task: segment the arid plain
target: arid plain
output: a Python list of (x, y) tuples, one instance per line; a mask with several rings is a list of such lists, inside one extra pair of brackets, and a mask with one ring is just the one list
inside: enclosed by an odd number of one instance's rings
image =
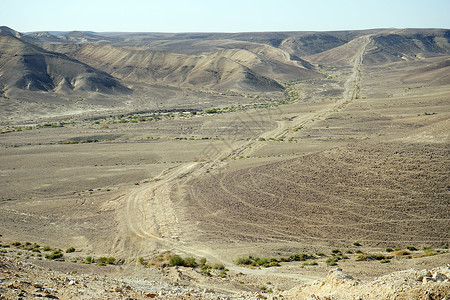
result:
[[(75, 32), (63, 34), (38, 33), (23, 35), (3, 26), (0, 38), (0, 81), (2, 90), (0, 124), (0, 240), (3, 245), (2, 264), (30, 264), (64, 274), (92, 274), (129, 283), (130, 290), (96, 286), (84, 295), (101, 298), (144, 297), (273, 297), (300, 298), (306, 296), (294, 288), (325, 278), (335, 263), (353, 277), (368, 281), (399, 270), (439, 268), (449, 263), (448, 244), (450, 239), (449, 180), (450, 77), (449, 30), (398, 30), (390, 29), (321, 33), (187, 34), (99, 34)], [(410, 287), (418, 298), (428, 289), (438, 298), (450, 290), (448, 281), (430, 286)], [(45, 258), (44, 244), (53, 250), (75, 248), (75, 252), (64, 254), (64, 262)], [(194, 257), (198, 266), (170, 267), (169, 256)], [(114, 263), (104, 267), (85, 261), (87, 257), (114, 257)], [(66, 287), (58, 286), (60, 298), (84, 297)], [(130, 283), (131, 278), (151, 278), (155, 287)], [(40, 244), (39, 253), (25, 249), (34, 243)], [(399, 295), (408, 300), (405, 290), (383, 296)], [(333, 292), (316, 290), (316, 295), (325, 297)], [(211, 265), (210, 271), (200, 263), (202, 257)], [(25, 296), (33, 297), (32, 291), (22, 287)], [(336, 299), (353, 296), (342, 291)], [(6, 286), (0, 292), (12, 296)], [(296, 260), (295, 254), (308, 255)], [(45, 273), (38, 281), (46, 282)]]

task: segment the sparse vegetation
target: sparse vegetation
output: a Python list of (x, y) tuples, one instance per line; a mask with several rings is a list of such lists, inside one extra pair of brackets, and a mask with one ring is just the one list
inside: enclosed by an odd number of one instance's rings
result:
[(57, 251), (53, 251), (51, 254), (45, 255), (45, 258), (49, 260), (53, 260), (62, 261), (64, 260), (63, 255), (63, 253), (59, 250), (55, 250)]
[(380, 260), (386, 260), (391, 258), (390, 256), (386, 256), (382, 254), (371, 254), (367, 253), (365, 254), (361, 254), (357, 256), (356, 261), (363, 261)]
[(337, 265), (337, 263), (339, 259), (336, 257), (330, 257), (326, 260), (326, 264), (329, 266), (333, 266)]
[(101, 257), (97, 259), (97, 265), (101, 266), (105, 266), (109, 264), (112, 265), (110, 264), (115, 264), (116, 260), (114, 257)]
[(175, 256), (171, 256), (169, 260), (169, 265), (172, 266), (184, 266), (185, 263), (183, 258), (177, 255), (173, 255)]

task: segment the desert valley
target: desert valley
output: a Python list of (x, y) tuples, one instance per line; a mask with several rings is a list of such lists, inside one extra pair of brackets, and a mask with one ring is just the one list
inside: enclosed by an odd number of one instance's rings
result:
[(3, 25), (0, 34), (0, 299), (33, 299), (37, 297), (64, 299), (450, 299), (450, 183), (449, 179), (450, 161), (450, 29), (383, 29), (318, 32), (197, 33), (48, 32), (21, 33)]

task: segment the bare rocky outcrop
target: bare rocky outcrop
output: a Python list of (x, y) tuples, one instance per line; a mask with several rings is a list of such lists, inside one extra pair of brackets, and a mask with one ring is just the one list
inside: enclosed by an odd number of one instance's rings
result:
[(377, 278), (372, 281), (360, 281), (355, 279), (339, 268), (331, 270), (325, 279), (296, 287), (282, 295), (289, 299), (352, 299), (449, 299), (450, 293), (450, 265), (429, 270), (425, 269), (420, 271), (414, 269), (396, 272), (383, 276)]

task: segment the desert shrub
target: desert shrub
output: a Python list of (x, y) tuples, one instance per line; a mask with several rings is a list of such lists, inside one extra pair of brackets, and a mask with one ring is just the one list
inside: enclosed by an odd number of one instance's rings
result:
[(225, 269), (222, 269), (220, 273), (217, 275), (222, 278), (226, 278), (227, 277), (227, 273)]
[(379, 263), (390, 263), (390, 259), (383, 259), (379, 261), (381, 262)]
[(108, 257), (107, 260), (107, 264), (115, 264), (116, 260), (114, 257)]
[(193, 257), (188, 257), (184, 259), (184, 266), (189, 267), (195, 268), (197, 266), (196, 259)]
[(144, 258), (143, 257), (139, 257), (138, 261), (139, 263), (139, 264), (143, 265), (144, 263)]
[(12, 245), (16, 247), (20, 247), (21, 245), (21, 243), (19, 242), (13, 242)]
[(209, 109), (205, 110), (205, 113), (209, 114), (213, 114), (218, 113), (218, 110), (215, 108), (211, 108), (213, 109)]
[(106, 265), (107, 261), (107, 257), (101, 257), (97, 259), (97, 265), (104, 266)]
[(272, 261), (269, 263), (269, 267), (275, 267), (280, 266), (279, 262), (277, 261)]
[(169, 265), (172, 266), (184, 266), (184, 259), (181, 257), (177, 255), (173, 255), (175, 256), (171, 256), (169, 260)]
[(334, 249), (331, 251), (333, 255), (341, 255), (342, 254), (340, 250), (338, 249)]
[(86, 256), (86, 262), (91, 263), (95, 262), (93, 261), (95, 260), (91, 257), (93, 256), (88, 256), (87, 258)]
[(31, 243), (29, 244), (25, 244), (23, 248), (24, 250), (28, 250), (34, 252), (40, 252), (40, 246), (37, 244), (36, 243), (32, 244)]
[(97, 259), (97, 265), (104, 266), (108, 264), (114, 264), (116, 260), (114, 257), (101, 257)]
[(267, 257), (263, 257), (261, 258), (255, 258), (254, 262), (252, 264), (256, 265), (257, 266), (262, 266), (266, 264), (268, 264), (269, 260)]
[(172, 254), (168, 252), (163, 254), (162, 253), (159, 257), (158, 255), (158, 260), (162, 261), (169, 260), (172, 256)]
[(437, 254), (437, 253), (434, 249), (430, 248), (426, 248), (424, 251), (424, 256), (432, 256)]
[(399, 250), (392, 252), (393, 255), (398, 256), (406, 256), (412, 254), (409, 251), (405, 250)]
[(304, 261), (312, 257), (312, 256), (305, 253), (298, 253), (300, 254), (295, 254), (290, 256), (289, 259), (291, 261)]
[(413, 246), (408, 246), (407, 249), (411, 251), (418, 251), (416, 250), (418, 249)]
[(253, 261), (252, 257), (250, 256), (244, 256), (240, 257), (239, 256), (236, 260), (235, 258), (235, 264), (238, 265), (251, 265)]
[(328, 258), (326, 262), (328, 266), (333, 266), (337, 265), (338, 258), (336, 257), (332, 257)]
[(66, 252), (66, 253), (70, 253), (75, 252), (75, 248), (73, 247), (71, 247), (67, 249)]
[(305, 262), (301, 265), (304, 266), (315, 266), (319, 264), (316, 262)]
[(225, 266), (221, 263), (216, 263), (212, 265), (212, 268), (215, 269), (220, 270), (224, 270), (225, 268)]
[(200, 264), (201, 266), (206, 265), (207, 259), (203, 257), (203, 258), (200, 259)]
[(360, 254), (356, 259), (356, 261), (363, 261), (380, 260), (386, 259), (390, 258), (382, 254)]
[(358, 242), (354, 242), (353, 245), (357, 247), (363, 246)]
[(46, 255), (45, 258), (51, 260), (63, 260), (63, 253), (59, 250), (55, 250), (57, 251), (54, 251), (50, 254)]
[(385, 251), (389, 253), (395, 251), (391, 248), (386, 248), (386, 250)]
[(211, 276), (210, 268), (204, 268), (203, 270), (203, 267), (201, 273), (204, 275)]

